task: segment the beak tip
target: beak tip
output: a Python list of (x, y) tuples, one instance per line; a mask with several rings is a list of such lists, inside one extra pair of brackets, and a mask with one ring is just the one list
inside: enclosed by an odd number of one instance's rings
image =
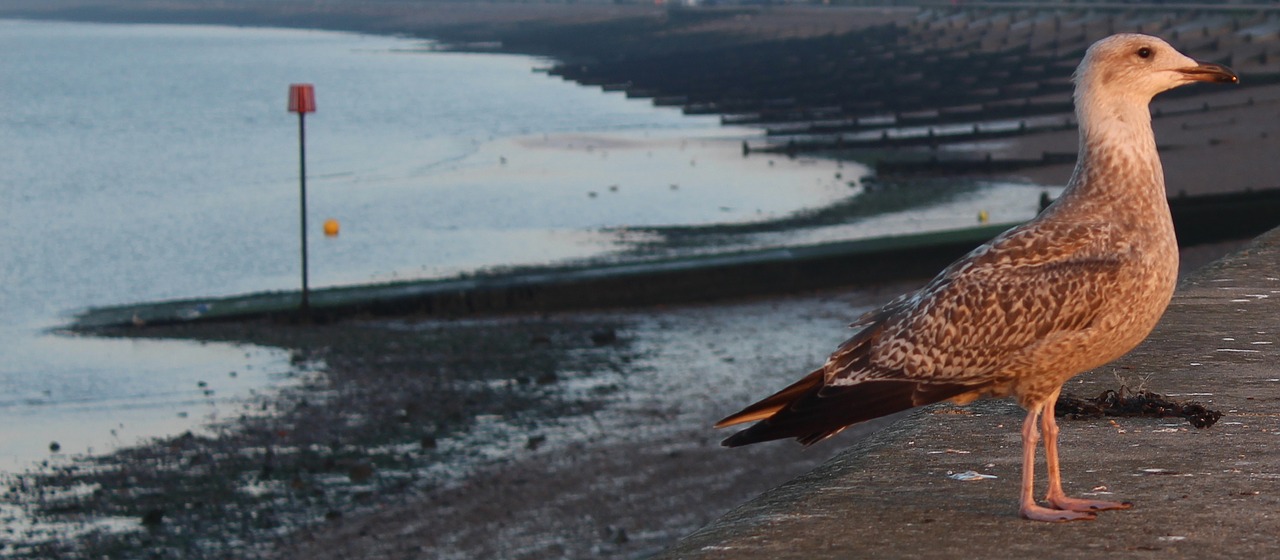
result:
[(1228, 67), (1220, 64), (1204, 62), (1200, 62), (1197, 66), (1182, 71), (1188, 78), (1194, 81), (1203, 81), (1219, 83), (1238, 84), (1240, 80), (1238, 75)]

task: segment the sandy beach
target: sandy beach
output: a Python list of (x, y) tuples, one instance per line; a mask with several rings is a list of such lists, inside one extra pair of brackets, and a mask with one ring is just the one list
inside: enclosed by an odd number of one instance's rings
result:
[[(95, 334), (116, 337), (170, 338), (250, 344), (288, 349), (301, 380), (296, 386), (245, 403), (240, 416), (216, 427), (212, 436), (185, 435), (6, 478), (5, 507), (31, 507), (40, 523), (8, 526), (30, 544), (4, 551), (16, 557), (507, 558), (635, 558), (653, 554), (745, 500), (813, 468), (877, 426), (866, 426), (809, 450), (785, 443), (724, 451), (710, 423), (819, 363), (846, 335), (845, 323), (917, 284), (907, 283), (704, 305), (451, 320), (413, 316), (390, 319), (353, 318), (325, 324), (227, 323), (120, 329)], [(251, 14), (232, 7), (200, 8), (181, 2), (147, 2), (103, 8), (73, 1), (47, 2), (10, 1), (0, 5), (0, 14), (114, 21), (164, 21), (307, 26), (387, 33), (413, 32), (462, 42), (518, 38), (517, 25), (549, 32), (554, 26), (661, 18), (668, 12), (647, 6), (586, 5), (569, 12), (560, 5), (431, 3), (409, 10), (400, 2), (284, 4)], [(1270, 132), (1280, 114), (1280, 85), (1161, 101), (1156, 108), (1192, 103), (1238, 104), (1234, 109), (1156, 119), (1170, 193), (1202, 194), (1274, 187), (1280, 168)], [(716, 36), (722, 43), (815, 36), (908, 18), (912, 11), (850, 10), (838, 19), (815, 7), (761, 11), (776, 17), (718, 18), (683, 30), (691, 37)], [(1075, 150), (1074, 131), (1026, 135), (1000, 144), (999, 154), (1016, 157)], [(1183, 268), (1193, 270), (1240, 245), (1239, 241), (1185, 249)], [(1064, 184), (1072, 167), (1058, 164), (1009, 174), (1043, 184)], [(602, 41), (616, 51), (637, 47), (625, 41)]]

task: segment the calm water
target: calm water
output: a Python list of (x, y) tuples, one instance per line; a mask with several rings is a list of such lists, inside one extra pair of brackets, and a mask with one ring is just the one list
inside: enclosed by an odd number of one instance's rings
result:
[[(856, 195), (860, 166), (813, 160), (741, 158), (739, 143), (757, 131), (721, 128), (715, 118), (695, 118), (532, 72), (550, 63), (530, 57), (432, 52), (422, 41), (341, 33), (189, 26), (113, 25), (0, 21), (0, 470), (47, 455), (50, 441), (59, 441), (63, 453), (98, 451), (142, 437), (175, 432), (221, 413), (240, 411), (233, 398), (297, 375), (280, 350), (215, 344), (83, 339), (46, 334), (75, 310), (97, 305), (293, 288), (297, 281), (297, 118), (284, 110), (288, 83), (314, 82), (320, 110), (307, 118), (312, 286), (455, 274), (493, 265), (542, 263), (620, 253), (633, 241), (626, 227), (763, 221), (826, 206)], [(991, 210), (994, 220), (1026, 219), (1034, 209), (1034, 192), (997, 184), (919, 211), (896, 212), (856, 227), (826, 227), (789, 238), (770, 235), (745, 244), (808, 241), (969, 224), (977, 207)], [(320, 221), (332, 217), (342, 222), (341, 236), (319, 236)]]

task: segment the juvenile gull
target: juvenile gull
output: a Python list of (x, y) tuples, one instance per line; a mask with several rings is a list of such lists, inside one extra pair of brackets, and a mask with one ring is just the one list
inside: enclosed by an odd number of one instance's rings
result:
[[(717, 423), (716, 428), (759, 421), (722, 442), (729, 447), (792, 437), (807, 446), (829, 437), (851, 425), (906, 409), (946, 400), (964, 405), (980, 397), (1013, 397), (1028, 411), (1022, 427), (1023, 457), (1020, 515), (1040, 522), (1093, 519), (1096, 511), (1129, 508), (1132, 504), (1066, 497), (1060, 481), (1054, 404), (1066, 379), (1121, 357), (1148, 335), (1171, 300), (1178, 269), (1178, 250), (1150, 119), (1149, 102), (1158, 93), (1196, 81), (1236, 83), (1238, 78), (1229, 68), (1188, 58), (1157, 37), (1120, 33), (1092, 44), (1075, 72), (1074, 97), (1080, 137), (1079, 159), (1064, 194), (1035, 219), (1004, 233), (947, 267), (927, 285), (859, 318), (851, 327), (861, 329), (831, 355), (824, 366), (782, 390)], [(1036, 421), (1043, 432), (1049, 480), (1046, 508), (1033, 498), (1035, 452), (1040, 436)]]

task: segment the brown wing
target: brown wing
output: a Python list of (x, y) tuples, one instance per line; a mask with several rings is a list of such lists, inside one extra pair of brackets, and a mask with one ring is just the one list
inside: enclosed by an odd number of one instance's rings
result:
[(1085, 329), (1111, 296), (1102, 286), (1115, 283), (1124, 266), (1127, 254), (1112, 246), (1109, 226), (1103, 224), (1043, 225), (1014, 229), (953, 264), (900, 308), (879, 318), (873, 342), (865, 345), (852, 338), (833, 353), (824, 367), (827, 375), (824, 385), (833, 388), (878, 379), (910, 380), (930, 383), (976, 385), (998, 380), (988, 378), (1012, 355), (1054, 333)]
[(832, 354), (824, 367), (776, 394), (720, 422), (717, 427), (756, 420), (761, 422), (724, 440), (728, 447), (793, 436), (807, 445), (834, 435), (849, 425), (910, 408), (977, 392), (1002, 381), (994, 376), (1009, 357), (1053, 333), (1087, 327), (1108, 296), (1099, 286), (1120, 273), (1124, 253), (1112, 245), (1108, 225), (1027, 225), (1004, 234), (951, 265), (923, 289), (866, 315), (855, 324), (866, 326)]

